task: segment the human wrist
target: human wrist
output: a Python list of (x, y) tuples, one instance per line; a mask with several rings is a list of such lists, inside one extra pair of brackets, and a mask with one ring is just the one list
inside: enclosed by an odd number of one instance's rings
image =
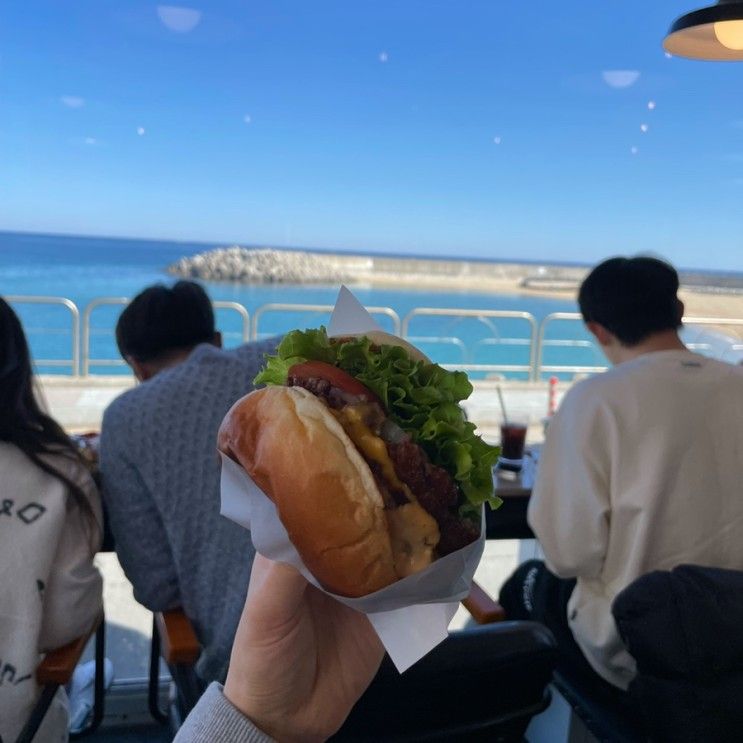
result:
[(262, 714), (259, 706), (253, 698), (244, 691), (246, 684), (235, 678), (235, 674), (228, 672), (222, 692), (226, 700), (239, 712), (249, 720), (259, 730), (274, 740), (286, 740), (280, 731), (265, 714), (265, 709)]

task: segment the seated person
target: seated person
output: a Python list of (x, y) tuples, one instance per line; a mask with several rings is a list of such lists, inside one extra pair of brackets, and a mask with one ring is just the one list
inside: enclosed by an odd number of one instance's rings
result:
[(612, 601), (620, 591), (646, 572), (688, 564), (738, 569), (743, 565), (743, 459), (743, 369), (689, 352), (678, 335), (684, 307), (677, 297), (679, 277), (670, 265), (649, 257), (613, 258), (597, 266), (582, 283), (578, 299), (584, 322), (614, 368), (573, 385), (549, 426), (527, 518), (544, 551), (546, 564), (534, 560), (520, 566), (501, 591), (500, 600), (509, 618), (532, 618), (547, 624), (556, 636), (565, 660), (615, 689), (626, 690), (635, 674), (635, 662), (622, 643), (611, 613)]
[(203, 651), (195, 668), (203, 681), (224, 679), (232, 642), (246, 593), (254, 551), (248, 531), (220, 516), (220, 463), (216, 450), (217, 431), (223, 417), (234, 402), (249, 391), (266, 353), (275, 350), (275, 341), (247, 344), (230, 351), (222, 350), (210, 299), (198, 284), (181, 280), (172, 287), (152, 286), (135, 297), (118, 319), (116, 337), (120, 352), (142, 384), (120, 395), (105, 412), (99, 452), (103, 495), (120, 562), (134, 589), (135, 599), (154, 612), (181, 606), (192, 622)]
[[(19, 320), (9, 305), (0, 297), (0, 469), (2, 484), (0, 491), (0, 740), (14, 741), (28, 719), (40, 693), (34, 674), (45, 652), (65, 646), (90, 630), (102, 609), (102, 580), (92, 561), (101, 543), (102, 519), (99, 496), (89, 472), (62, 428), (43, 412), (34, 395), (30, 352)], [(34, 739), (38, 740), (66, 740), (68, 717), (66, 694), (59, 689)]]

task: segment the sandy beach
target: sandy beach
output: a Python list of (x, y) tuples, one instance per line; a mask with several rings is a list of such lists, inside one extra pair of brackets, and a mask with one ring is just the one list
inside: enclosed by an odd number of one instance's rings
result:
[[(533, 296), (563, 299), (575, 299), (577, 292), (577, 282), (574, 286), (557, 289), (551, 288), (542, 288), (536, 285), (524, 286), (522, 277), (499, 277), (463, 275), (445, 277), (425, 273), (389, 274), (380, 271), (361, 279), (360, 283), (376, 286), (393, 287), (415, 286), (434, 289), (438, 288), (470, 290), (498, 294)], [(736, 319), (741, 321), (741, 326), (714, 326), (729, 334), (743, 339), (743, 294), (702, 291), (682, 287), (679, 295), (685, 306), (685, 316), (690, 317), (707, 317)]]

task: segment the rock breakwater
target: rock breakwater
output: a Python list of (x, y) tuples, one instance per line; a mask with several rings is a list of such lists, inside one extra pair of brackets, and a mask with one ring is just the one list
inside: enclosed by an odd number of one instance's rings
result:
[(356, 277), (358, 267), (336, 260), (332, 257), (300, 251), (265, 249), (250, 249), (236, 246), (207, 251), (193, 256), (182, 258), (168, 268), (168, 272), (176, 276), (214, 281), (236, 281), (244, 283), (272, 283), (287, 284), (352, 282)]
[(575, 287), (586, 270), (507, 263), (492, 263), (476, 261), (390, 256), (364, 256), (341, 253), (315, 253), (307, 251), (233, 247), (221, 248), (182, 258), (168, 268), (169, 273), (183, 278), (196, 278), (208, 281), (230, 281), (243, 283), (308, 284), (367, 283), (377, 285), (441, 288), (463, 288), (489, 290), (520, 289), (565, 290)]

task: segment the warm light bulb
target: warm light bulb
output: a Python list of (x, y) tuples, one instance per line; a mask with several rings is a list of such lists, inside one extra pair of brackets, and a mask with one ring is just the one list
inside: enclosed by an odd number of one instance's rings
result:
[(720, 43), (728, 49), (739, 51), (743, 50), (743, 20), (733, 20), (714, 23), (714, 29), (715, 35)]

